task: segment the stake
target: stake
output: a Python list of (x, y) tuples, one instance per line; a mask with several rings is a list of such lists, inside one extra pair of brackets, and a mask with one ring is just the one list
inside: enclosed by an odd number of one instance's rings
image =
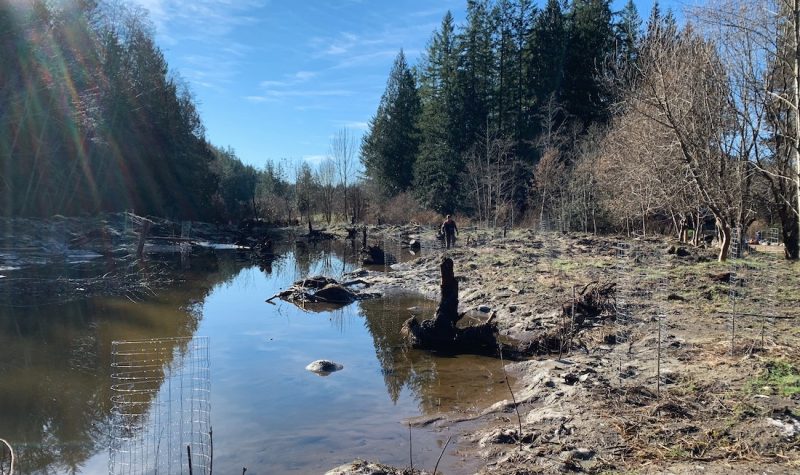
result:
[(209, 435), (210, 449), (209, 471), (209, 475), (213, 475), (213, 427), (210, 427)]
[(439, 458), (438, 458), (434, 468), (433, 475), (435, 475), (438, 467), (438, 465), (446, 449), (449, 444), (452, 437), (453, 436), (449, 436), (447, 441), (440, 454)]
[(660, 314), (658, 317), (658, 339), (657, 362), (657, 396), (660, 400), (660, 387), (661, 383), (660, 374), (661, 349), (661, 320), (662, 318)]
[(188, 461), (189, 475), (192, 475), (193, 471), (192, 469), (191, 450), (190, 445), (187, 445), (187, 455)]
[(735, 351), (735, 343), (736, 321), (735, 304), (736, 298), (734, 294), (733, 301), (733, 311), (731, 317), (732, 326), (731, 341), (731, 355), (733, 355)]
[(413, 474), (413, 462), (412, 441), (412, 431), (410, 423), (408, 427), (409, 429), (409, 451), (410, 465), (411, 471)]
[(568, 350), (571, 355), (572, 339), (574, 334), (575, 318), (575, 313), (576, 291), (576, 287), (577, 286), (573, 285), (572, 290), (572, 300), (571, 317), (571, 321)]
[(499, 348), (499, 351), (504, 378), (505, 381), (511, 395), (516, 415), (517, 415), (519, 432), (518, 435), (519, 446), (520, 452), (522, 449), (522, 428), (521, 417), (519, 411), (518, 405), (515, 398), (513, 391), (508, 380), (507, 374), (505, 368), (504, 361), (502, 353), (502, 343)]
[(564, 343), (565, 322), (565, 318), (562, 310), (562, 325), (560, 335), (559, 355), (558, 359), (561, 360), (562, 358)]

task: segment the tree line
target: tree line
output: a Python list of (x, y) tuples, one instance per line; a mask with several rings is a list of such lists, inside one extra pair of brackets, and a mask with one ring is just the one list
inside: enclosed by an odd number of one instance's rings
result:
[(647, 232), (674, 232), (677, 238), (699, 244), (710, 233), (720, 245), (719, 259), (726, 259), (733, 238), (744, 239), (753, 225), (781, 227), (787, 258), (798, 259), (798, 219), (800, 207), (800, 39), (797, 0), (768, 0), (764, 2), (717, 0), (686, 12), (688, 20), (682, 26), (656, 2), (644, 22), (631, 0), (618, 12), (612, 11), (608, 0), (549, 0), (540, 8), (527, 0), (468, 0), (466, 21), (458, 26), (448, 12), (416, 65), (411, 66), (401, 50), (390, 73), (385, 91), (360, 148), (366, 177), (387, 201), (412, 197), (423, 206), (443, 213), (460, 212), (490, 226), (507, 226), (522, 222), (566, 230)]
[(331, 141), (329, 157), (316, 166), (284, 160), (267, 162), (263, 169), (243, 164), (233, 149), (214, 146), (208, 142), (190, 90), (179, 76), (171, 71), (155, 39), (146, 10), (122, 3), (88, 0), (47, 1), (33, 0), (19, 2), (0, 0), (0, 216), (43, 216), (123, 211), (174, 218), (234, 222), (244, 219), (261, 219), (278, 223), (294, 222), (301, 216), (308, 219), (320, 212), (327, 221), (364, 216), (366, 203), (356, 182), (357, 150), (355, 135), (342, 128)]

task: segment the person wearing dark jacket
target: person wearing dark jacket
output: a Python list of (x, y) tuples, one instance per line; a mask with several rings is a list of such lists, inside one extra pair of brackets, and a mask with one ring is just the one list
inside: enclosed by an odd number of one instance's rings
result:
[(440, 231), (445, 237), (446, 248), (450, 248), (454, 246), (455, 242), (455, 236), (459, 233), (455, 222), (452, 218), (451, 215), (447, 215), (445, 221), (442, 223)]

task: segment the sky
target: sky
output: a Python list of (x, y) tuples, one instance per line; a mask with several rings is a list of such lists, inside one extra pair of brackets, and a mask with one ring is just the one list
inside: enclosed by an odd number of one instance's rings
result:
[[(344, 127), (360, 140), (378, 106), (393, 61), (402, 47), (410, 64), (415, 64), (446, 11), (451, 10), (458, 24), (464, 20), (466, 0), (131, 0), (148, 10), (156, 31), (156, 38), (172, 70), (185, 79), (195, 97), (210, 142), (223, 148), (231, 147), (243, 162), (261, 168), (269, 160), (306, 161), (315, 166), (327, 156), (332, 136)], [(646, 19), (652, 6), (652, 0), (635, 0), (641, 16)], [(660, 0), (661, 7), (681, 10), (680, 0)], [(611, 7), (620, 9), (625, 0), (614, 0)]]

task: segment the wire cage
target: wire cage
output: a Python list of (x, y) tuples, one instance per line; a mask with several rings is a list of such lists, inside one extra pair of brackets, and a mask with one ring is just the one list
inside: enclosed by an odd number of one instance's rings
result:
[(143, 340), (139, 341), (113, 341), (112, 346), (112, 440), (110, 450), (109, 475), (199, 474), (210, 475), (212, 468), (212, 446), (210, 420), (210, 388), (209, 343), (207, 337), (188, 337)]

